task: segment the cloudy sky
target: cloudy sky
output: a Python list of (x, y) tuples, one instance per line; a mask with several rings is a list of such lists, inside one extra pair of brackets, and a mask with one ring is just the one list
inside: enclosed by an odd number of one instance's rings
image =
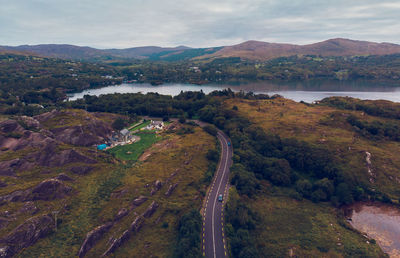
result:
[(333, 1), (313, 0), (168, 0), (0, 0), (0, 45), (11, 45), (53, 43), (64, 43), (102, 48), (120, 48), (149, 45), (168, 46), (186, 45), (193, 47), (204, 47), (236, 44), (248, 40), (305, 44), (338, 37), (381, 42), (400, 43), (400, 0), (337, 0)]

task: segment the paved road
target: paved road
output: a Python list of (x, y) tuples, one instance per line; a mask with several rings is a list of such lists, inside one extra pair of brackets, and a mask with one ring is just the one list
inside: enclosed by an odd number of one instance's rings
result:
[[(203, 209), (203, 234), (202, 232), (203, 255), (206, 257), (218, 258), (223, 257), (228, 257), (228, 253), (225, 235), (224, 234), (224, 206), (228, 191), (229, 179), (229, 171), (232, 161), (232, 148), (228, 145), (229, 139), (226, 135), (219, 131), (217, 136), (221, 146), (221, 155), (219, 164), (210, 188), (206, 196), (206, 200)], [(223, 202), (218, 201), (218, 197), (221, 193), (223, 196)]]

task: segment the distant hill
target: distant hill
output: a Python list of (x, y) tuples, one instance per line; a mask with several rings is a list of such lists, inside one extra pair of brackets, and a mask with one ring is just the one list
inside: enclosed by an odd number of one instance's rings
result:
[(231, 57), (239, 57), (245, 59), (265, 61), (273, 58), (297, 55), (343, 56), (366, 55), (386, 55), (400, 53), (400, 45), (388, 43), (378, 43), (352, 40), (340, 38), (336, 38), (313, 44), (303, 45), (272, 43), (257, 41), (248, 41), (237, 45), (220, 47), (204, 48), (190, 48), (185, 46), (181, 46), (170, 48), (166, 48), (154, 46), (149, 46), (120, 49), (100, 49), (70, 45), (53, 44), (35, 45), (25, 45), (14, 47), (4, 46), (0, 46), (0, 51), (14, 51), (43, 56), (68, 59), (92, 61), (124, 59), (146, 59), (154, 61), (162, 60), (165, 61), (176, 61), (192, 59), (201, 59)]
[(313, 44), (305, 45), (283, 44), (262, 42), (258, 41), (249, 41), (236, 45), (225, 47), (213, 54), (201, 57), (201, 58), (224, 57), (239, 57), (254, 60), (266, 60), (284, 56), (301, 55), (341, 56), (368, 55), (384, 55), (400, 53), (400, 45), (385, 43), (378, 43), (337, 38)]

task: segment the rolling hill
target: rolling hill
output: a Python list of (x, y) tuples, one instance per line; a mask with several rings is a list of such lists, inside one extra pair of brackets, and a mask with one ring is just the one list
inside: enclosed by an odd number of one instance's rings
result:
[(120, 49), (98, 49), (94, 48), (61, 44), (25, 45), (13, 47), (7, 46), (0, 46), (0, 51), (17, 51), (36, 55), (66, 59), (82, 60), (91, 61), (125, 59), (144, 59), (152, 61), (175, 61), (195, 59), (198, 60), (231, 57), (239, 57), (243, 59), (256, 60), (264, 61), (279, 57), (284, 57), (296, 55), (342, 56), (377, 55), (387, 55), (400, 53), (400, 45), (388, 43), (379, 43), (364, 41), (359, 41), (340, 38), (336, 38), (312, 44), (303, 45), (272, 43), (257, 41), (247, 41), (237, 45), (229, 46), (205, 48), (190, 48), (185, 46), (181, 46), (170, 48), (166, 48), (154, 46), (149, 46)]
[(343, 56), (366, 55), (386, 55), (400, 53), (400, 45), (388, 43), (378, 43), (337, 38), (324, 41), (313, 44), (305, 45), (281, 44), (256, 41), (249, 41), (236, 45), (225, 47), (211, 55), (201, 57), (201, 58), (228, 57), (240, 57), (245, 59), (258, 60), (267, 60), (279, 57), (298, 55), (310, 55), (333, 56)]

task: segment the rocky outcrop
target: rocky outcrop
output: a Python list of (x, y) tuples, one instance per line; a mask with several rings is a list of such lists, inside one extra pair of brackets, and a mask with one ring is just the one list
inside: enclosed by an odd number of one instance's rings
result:
[(24, 130), (24, 129), (17, 121), (13, 120), (7, 120), (0, 122), (0, 132), (6, 134), (10, 133), (23, 132)]
[(73, 179), (67, 175), (63, 173), (62, 173), (58, 175), (55, 179), (63, 181), (74, 181), (74, 179)]
[(117, 214), (114, 218), (114, 220), (115, 222), (120, 220), (124, 217), (129, 214), (129, 210), (125, 208), (122, 208)]
[(113, 225), (114, 224), (110, 222), (108, 223), (107, 223), (97, 227), (88, 233), (79, 251), (78, 255), (80, 258), (85, 256), (88, 251), (101, 239), (104, 234), (108, 232)]
[(139, 196), (139, 197), (135, 199), (132, 201), (132, 205), (136, 207), (141, 205), (142, 204), (149, 199), (148, 198), (148, 197), (143, 196)]
[(68, 186), (67, 186), (62, 182), (60, 180), (54, 179), (49, 179), (42, 182), (31, 190), (31, 194), (28, 198), (32, 200), (45, 200), (47, 201), (57, 199), (61, 199), (70, 194), (72, 190), (72, 188)]
[(165, 197), (166, 195), (167, 197), (171, 195), (174, 190), (178, 185), (178, 183), (174, 183), (176, 184), (170, 184), (169, 188), (168, 189), (165, 193)]
[(130, 229), (129, 229), (123, 232), (121, 236), (118, 238), (112, 241), (111, 245), (110, 246), (102, 256), (104, 257), (109, 255), (114, 252), (119, 247), (130, 238), (133, 233), (137, 233), (140, 229), (144, 222), (144, 221), (143, 217), (139, 216), (132, 222)]
[(144, 213), (141, 215), (146, 218), (150, 218), (156, 211), (159, 206), (154, 200), (148, 207)]
[(110, 246), (102, 256), (103, 257), (107, 256), (112, 253), (126, 241), (130, 238), (131, 233), (130, 230), (127, 230), (123, 232), (121, 236), (113, 241)]
[(151, 192), (151, 195), (153, 195), (158, 191), (160, 190), (163, 184), (162, 183), (160, 180), (156, 180), (154, 184), (153, 188)]
[(16, 254), (21, 250), (30, 246), (37, 242), (39, 239), (48, 235), (53, 231), (54, 223), (53, 218), (48, 215), (43, 215), (35, 217), (29, 219), (20, 225), (16, 228), (10, 233), (6, 236), (0, 240), (0, 257), (11, 257)]
[(144, 223), (144, 218), (141, 216), (137, 216), (135, 220), (131, 223), (130, 230), (134, 232), (138, 232)]
[(44, 200), (46, 201), (63, 198), (68, 195), (72, 193), (72, 188), (66, 185), (59, 180), (55, 179), (47, 179), (42, 182), (38, 185), (33, 188), (25, 190), (19, 190), (9, 194), (0, 197), (0, 204), (4, 204), (6, 202), (22, 202), (38, 200)]
[(30, 201), (27, 201), (18, 211), (18, 213), (23, 214), (28, 214), (33, 215), (37, 213), (39, 209), (37, 207), (34, 202)]
[(79, 167), (73, 167), (69, 170), (73, 173), (79, 175), (85, 175), (87, 174), (95, 168), (88, 166), (81, 166)]

